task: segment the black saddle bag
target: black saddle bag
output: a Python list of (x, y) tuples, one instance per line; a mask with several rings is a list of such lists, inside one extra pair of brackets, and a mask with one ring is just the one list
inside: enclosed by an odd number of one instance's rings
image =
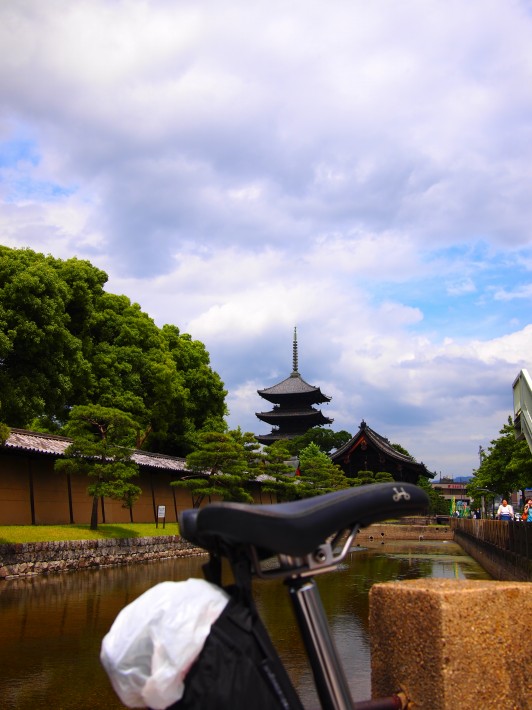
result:
[(242, 599), (238, 588), (230, 587), (226, 589), (232, 596), (226, 607), (211, 629), (201, 653), (187, 675), (183, 697), (171, 706), (169, 710), (226, 710), (230, 708), (252, 708), (256, 710), (273, 710), (279, 708), (286, 710), (304, 710), (301, 703), (251, 599)]

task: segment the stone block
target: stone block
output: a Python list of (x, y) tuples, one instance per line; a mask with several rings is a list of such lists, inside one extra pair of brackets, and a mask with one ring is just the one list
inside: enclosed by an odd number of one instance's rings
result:
[(370, 634), (372, 677), (372, 697), (384, 697), (402, 690), (412, 703), (408, 707), (430, 710), (469, 710), (476, 707), (515, 709), (524, 710), (532, 707), (531, 627), (532, 623), (532, 583), (438, 579), (420, 579), (376, 584), (370, 589)]

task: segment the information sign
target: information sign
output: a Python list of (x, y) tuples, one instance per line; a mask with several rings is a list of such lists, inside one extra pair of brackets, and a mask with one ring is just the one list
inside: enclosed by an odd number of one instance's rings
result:
[(166, 506), (160, 504), (157, 508), (156, 528), (158, 528), (158, 524), (160, 519), (164, 520), (163, 521), (163, 528), (165, 528)]

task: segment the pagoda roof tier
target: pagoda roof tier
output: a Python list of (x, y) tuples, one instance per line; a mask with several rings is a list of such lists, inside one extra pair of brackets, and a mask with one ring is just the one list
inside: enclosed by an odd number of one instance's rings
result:
[(261, 420), (276, 426), (289, 425), (300, 420), (302, 428), (306, 428), (320, 424), (331, 424), (333, 420), (324, 416), (320, 410), (316, 410), (312, 408), (305, 409), (283, 409), (273, 410), (269, 412), (260, 412), (255, 415)]
[(275, 403), (288, 400), (293, 398), (300, 402), (318, 403), (329, 402), (331, 398), (322, 393), (320, 388), (311, 385), (305, 381), (297, 371), (293, 371), (289, 377), (271, 387), (257, 391), (259, 395), (269, 401)]

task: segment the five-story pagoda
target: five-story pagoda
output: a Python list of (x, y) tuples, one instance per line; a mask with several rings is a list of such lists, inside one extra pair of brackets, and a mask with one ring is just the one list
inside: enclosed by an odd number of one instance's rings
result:
[(257, 417), (273, 427), (271, 433), (263, 435), (255, 435), (260, 443), (268, 445), (280, 439), (291, 439), (306, 433), (311, 427), (332, 423), (332, 419), (325, 417), (320, 410), (316, 409), (311, 405), (329, 402), (331, 398), (323, 394), (319, 387), (315, 387), (304, 381), (298, 371), (297, 331), (294, 327), (293, 356), (293, 370), (289, 377), (273, 386), (262, 390), (257, 390), (260, 396), (275, 405), (271, 411), (255, 413)]

